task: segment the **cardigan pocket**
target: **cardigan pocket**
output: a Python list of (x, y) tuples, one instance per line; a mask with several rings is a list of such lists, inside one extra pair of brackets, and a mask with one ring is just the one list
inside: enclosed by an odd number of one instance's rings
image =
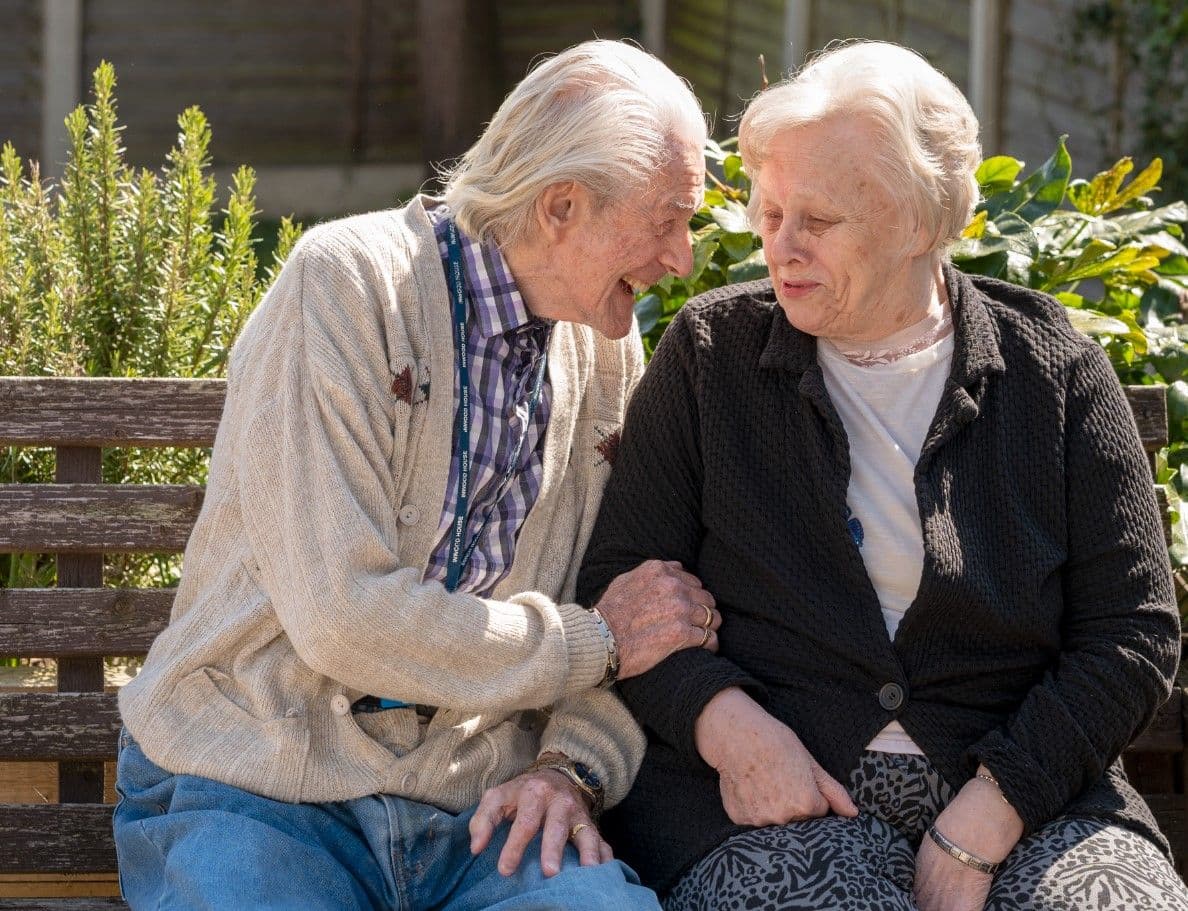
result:
[(184, 718), (172, 741), (180, 752), (176, 758), (164, 757), (164, 764), (194, 769), (197, 774), (276, 799), (290, 802), (300, 800), (309, 751), (310, 733), (303, 708), (292, 707), (279, 717), (257, 717), (236, 699), (238, 687), (232, 677), (212, 667), (201, 667), (179, 679), (169, 702), (184, 710)]

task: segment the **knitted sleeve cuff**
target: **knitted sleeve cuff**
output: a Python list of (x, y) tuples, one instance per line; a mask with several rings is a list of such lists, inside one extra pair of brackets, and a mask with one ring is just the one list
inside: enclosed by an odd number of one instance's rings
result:
[(1025, 834), (1029, 834), (1059, 814), (1065, 803), (1060, 790), (1037, 761), (999, 730), (993, 730), (968, 749), (965, 757), (974, 765), (980, 763), (986, 766), (998, 781), (1001, 791), (1023, 820)]
[(674, 653), (647, 673), (620, 683), (620, 691), (639, 721), (688, 760), (700, 761), (694, 734), (696, 721), (707, 703), (719, 692), (730, 687), (741, 687), (757, 701), (764, 702), (768, 694), (761, 683), (727, 659), (700, 648), (691, 648)]

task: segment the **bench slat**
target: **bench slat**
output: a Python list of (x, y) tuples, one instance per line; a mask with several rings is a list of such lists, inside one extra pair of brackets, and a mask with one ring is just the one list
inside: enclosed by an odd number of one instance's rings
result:
[(23, 657), (112, 656), (136, 656), (145, 654), (154, 639), (166, 626), (175, 593), (174, 589), (95, 589), (0, 589), (0, 641), (5, 655)]
[(85, 446), (211, 446), (222, 412), (226, 387), (225, 379), (201, 380), (154, 378), (0, 377), (0, 445)]
[(189, 485), (11, 484), (0, 486), (0, 515), (5, 516), (0, 528), (0, 553), (28, 553), (179, 552), (183, 550), (202, 504), (203, 487)]
[(115, 759), (121, 722), (115, 694), (105, 693), (78, 693), (10, 692), (0, 694), (0, 760), (18, 761), (105, 760)]
[(121, 899), (113, 898), (79, 897), (74, 898), (0, 899), (0, 911), (127, 911), (129, 906)]
[(1154, 452), (1168, 444), (1168, 436), (1166, 396), (1166, 386), (1125, 386), (1124, 390), (1137, 424), (1141, 441), (1148, 452)]
[(0, 873), (63, 873), (108, 872), (116, 870), (116, 855), (111, 827), (113, 807), (105, 804), (67, 804), (15, 805), (9, 804), (0, 806)]

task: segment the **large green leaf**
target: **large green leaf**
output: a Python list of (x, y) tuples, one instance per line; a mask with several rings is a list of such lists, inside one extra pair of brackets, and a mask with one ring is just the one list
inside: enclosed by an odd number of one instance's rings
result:
[(711, 208), (710, 213), (713, 221), (728, 233), (744, 233), (750, 231), (750, 225), (745, 207), (734, 200), (728, 200), (724, 206)]
[(634, 306), (634, 311), (639, 324), (640, 334), (647, 334), (654, 328), (663, 314), (663, 305), (658, 294), (649, 292), (637, 300)]
[(766, 278), (769, 274), (762, 249), (757, 249), (745, 259), (729, 266), (727, 270), (728, 282), (732, 284), (742, 282)]
[(983, 195), (988, 196), (993, 193), (1011, 190), (1018, 175), (1025, 163), (1010, 156), (1002, 155), (988, 158), (982, 162), (975, 173), (976, 180)]
[(1014, 212), (1030, 222), (1056, 209), (1064, 199), (1071, 173), (1071, 160), (1065, 144), (1067, 137), (1063, 136), (1058, 140), (1057, 149), (1045, 163), (1011, 191), (989, 197), (983, 205), (993, 220), (1001, 213)]

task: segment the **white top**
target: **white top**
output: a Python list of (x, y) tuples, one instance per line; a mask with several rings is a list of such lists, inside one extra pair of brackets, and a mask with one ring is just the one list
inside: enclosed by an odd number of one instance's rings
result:
[[(847, 432), (851, 465), (847, 499), (851, 529), (879, 601), (889, 636), (893, 639), (902, 617), (912, 604), (919, 585), (924, 555), (921, 523), (915, 491), (914, 471), (949, 373), (954, 344), (951, 330), (940, 340), (896, 359), (872, 359), (864, 351), (861, 363), (855, 363), (827, 339), (818, 339), (818, 355), (828, 392)], [(922, 752), (897, 721), (890, 722), (867, 746), (868, 750), (905, 753)]]

